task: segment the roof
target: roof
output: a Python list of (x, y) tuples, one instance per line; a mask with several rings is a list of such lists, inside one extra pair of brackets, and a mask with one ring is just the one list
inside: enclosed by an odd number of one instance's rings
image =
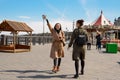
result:
[(26, 23), (13, 21), (4, 20), (0, 25), (0, 31), (15, 31), (28, 32), (32, 32), (33, 31)]
[(104, 25), (112, 26), (113, 25), (108, 19), (107, 20), (103, 14), (102, 10), (101, 13), (101, 14), (98, 19), (93, 22), (92, 25), (95, 26), (106, 26)]

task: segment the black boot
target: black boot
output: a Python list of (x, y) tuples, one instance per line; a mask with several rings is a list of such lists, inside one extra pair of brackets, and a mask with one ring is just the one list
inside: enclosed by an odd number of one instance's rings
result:
[(72, 78), (77, 78), (75, 79), (79, 78), (79, 75), (73, 75), (75, 76)]
[(81, 74), (79, 75), (84, 75), (84, 72), (85, 71), (81, 70)]
[(77, 59), (75, 62), (75, 69), (76, 73), (73, 78), (78, 78), (79, 76), (79, 61)]
[(85, 61), (83, 60), (81, 60), (81, 75), (84, 75), (84, 71)]

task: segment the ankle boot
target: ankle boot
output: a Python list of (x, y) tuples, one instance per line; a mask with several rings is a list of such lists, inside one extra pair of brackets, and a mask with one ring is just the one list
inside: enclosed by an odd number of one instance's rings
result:
[(52, 70), (52, 72), (56, 72), (55, 73), (57, 72), (57, 67), (55, 65)]
[(60, 71), (60, 67), (58, 65), (56, 70), (57, 72)]
[(81, 75), (84, 75), (84, 70), (81, 70)]
[(77, 78), (76, 79), (80, 76), (77, 74), (75, 74), (73, 78)]

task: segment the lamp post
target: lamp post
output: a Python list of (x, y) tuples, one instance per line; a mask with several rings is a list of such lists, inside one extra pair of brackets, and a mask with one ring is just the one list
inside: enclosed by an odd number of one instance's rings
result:
[(68, 28), (66, 26), (66, 38), (68, 41), (69, 32)]
[(44, 46), (45, 43), (45, 23), (46, 15), (42, 15), (43, 23), (43, 39), (42, 40)]
[(75, 26), (75, 21), (73, 19), (73, 31)]

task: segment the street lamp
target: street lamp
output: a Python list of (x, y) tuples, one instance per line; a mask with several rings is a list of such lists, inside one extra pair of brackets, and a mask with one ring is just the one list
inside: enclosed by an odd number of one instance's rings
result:
[(68, 41), (69, 32), (68, 28), (66, 26), (66, 38)]
[(75, 21), (73, 19), (73, 31), (75, 27)]
[(42, 40), (44, 46), (45, 40), (45, 23), (46, 15), (42, 15), (43, 23), (43, 39)]

